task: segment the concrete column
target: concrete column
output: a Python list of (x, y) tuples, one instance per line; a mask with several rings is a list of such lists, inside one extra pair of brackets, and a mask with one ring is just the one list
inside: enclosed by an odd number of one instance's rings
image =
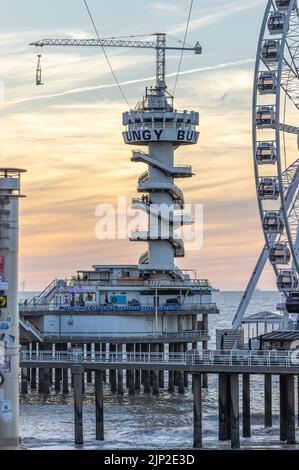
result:
[(43, 392), (44, 394), (48, 394), (50, 393), (49, 380), (49, 369), (47, 368), (45, 369), (44, 370), (44, 388)]
[[(149, 393), (150, 391), (150, 371), (148, 370), (142, 370), (144, 389), (144, 393)], [(142, 344), (142, 349), (145, 354), (147, 354), (149, 351), (149, 344)]]
[[(153, 373), (153, 393), (154, 395), (158, 395), (159, 393), (159, 372), (158, 370), (154, 370)], [(154, 353), (159, 353), (159, 344), (153, 344), (151, 347)]]
[(286, 441), (287, 439), (287, 376), (285, 375), (280, 375), (280, 429), (280, 440), (282, 441)]
[(53, 384), (53, 368), (50, 368), (49, 371), (49, 386), (51, 387)]
[[(63, 368), (65, 369), (62, 369), (62, 388), (63, 394), (68, 394), (69, 392), (69, 371), (67, 368)], [(63, 347), (63, 351), (67, 352), (67, 344), (64, 344)]]
[(270, 374), (265, 374), (264, 377), (264, 420), (265, 428), (271, 428), (272, 426), (272, 375)]
[[(134, 370), (128, 369), (127, 378), (127, 384), (129, 395), (135, 395), (135, 391), (134, 374)], [(134, 344), (127, 344), (126, 347), (126, 351), (129, 353), (134, 353)]]
[(193, 374), (193, 383), (194, 405), (194, 442), (193, 447), (199, 449), (197, 448), (202, 448), (202, 393), (201, 374)]
[(76, 367), (72, 369), (73, 382), (74, 390), (74, 406), (75, 428), (75, 445), (83, 445), (83, 381), (84, 369), (81, 367)]
[[(208, 314), (203, 314), (202, 317), (203, 325), (203, 329), (207, 332), (209, 328), (208, 323)], [(204, 389), (208, 389), (208, 374), (204, 373), (206, 374), (203, 374), (203, 387)], [(203, 341), (202, 346), (203, 350), (209, 349), (208, 348), (208, 341)]]
[[(123, 395), (124, 391), (123, 386), (123, 371), (122, 369), (118, 369), (117, 372), (117, 391), (119, 395)], [(122, 344), (118, 344), (117, 346), (117, 350), (119, 354), (122, 353)]]
[[(185, 393), (184, 392), (184, 373), (183, 371), (179, 371), (177, 372), (178, 386), (178, 392), (181, 394)], [(184, 353), (184, 343), (179, 343), (178, 348), (179, 354)]]
[(232, 449), (240, 449), (240, 443), (239, 420), (239, 376), (236, 372), (230, 375), (230, 380), (231, 402), (231, 445)]
[[(135, 390), (137, 391), (141, 390), (141, 370), (136, 370), (135, 373)], [(141, 352), (141, 344), (135, 344), (135, 352), (139, 355)]]
[[(172, 370), (171, 369), (168, 373), (168, 390), (170, 393), (174, 392), (174, 371)], [(170, 353), (174, 352), (174, 345), (175, 344), (171, 343), (169, 345), (169, 351)]]
[(251, 419), (250, 398), (250, 374), (246, 374), (248, 373), (242, 375), (243, 379), (243, 431), (243, 437), (251, 437)]
[(103, 402), (104, 398), (103, 389), (103, 372), (100, 370), (95, 370), (95, 393), (96, 415), (96, 440), (104, 441), (104, 409)]
[(21, 394), (26, 394), (28, 393), (27, 378), (27, 370), (23, 368), (21, 370)]
[(44, 370), (43, 368), (39, 368), (38, 371), (38, 393), (42, 394), (43, 392), (44, 394)]
[[(117, 390), (116, 377), (116, 371), (115, 369), (111, 370), (110, 368), (110, 375), (111, 393), (114, 394), (115, 394)], [(110, 344), (110, 353), (116, 352), (116, 345), (114, 344)]]
[[(60, 368), (55, 368), (55, 381), (54, 388), (56, 393), (59, 393), (61, 390), (62, 370), (61, 368)], [(55, 352), (61, 352), (63, 349), (62, 344), (55, 344)]]
[[(160, 371), (159, 372), (159, 388), (164, 389), (164, 371), (162, 370)], [(159, 344), (159, 351), (162, 355), (164, 352), (164, 344)]]
[(34, 367), (31, 371), (31, 390), (36, 390), (37, 387), (36, 374), (37, 369), (35, 368)]
[[(184, 388), (187, 389), (188, 389), (189, 385), (189, 376), (188, 372), (184, 372)], [(185, 354), (188, 349), (188, 344), (186, 343), (184, 343), (184, 350)]]
[(295, 399), (294, 380), (294, 376), (289, 373), (286, 377), (286, 396), (287, 418), (287, 444), (292, 445), (296, 444), (295, 421)]
[[(88, 384), (92, 384), (92, 372), (93, 371), (89, 370), (87, 372), (87, 382)], [(89, 356), (91, 353), (91, 345), (92, 347), (91, 343), (87, 343), (89, 344), (86, 344), (86, 351)]]
[[(102, 343), (101, 346), (101, 350), (102, 354), (105, 354), (106, 352), (106, 343)], [(103, 381), (106, 382), (107, 382), (107, 372), (105, 369), (103, 372)]]
[(219, 387), (219, 441), (225, 441), (230, 439), (231, 435), (231, 407), (230, 384), (230, 376), (224, 373), (220, 373), (218, 381)]

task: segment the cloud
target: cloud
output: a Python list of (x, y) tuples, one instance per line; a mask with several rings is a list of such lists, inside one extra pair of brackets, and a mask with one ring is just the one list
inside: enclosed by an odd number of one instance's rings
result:
[(173, 13), (179, 13), (181, 9), (179, 5), (174, 5), (173, 3), (165, 2), (163, 3), (159, 1), (154, 1), (150, 6), (151, 9), (160, 13), (168, 13), (166, 14)]
[[(189, 27), (189, 31), (196, 30), (224, 21), (228, 16), (244, 11), (255, 8), (264, 4), (265, 4), (265, 0), (252, 0), (249, 2), (233, 2), (222, 7), (217, 6), (216, 9), (204, 15), (200, 12), (198, 12), (198, 17), (190, 21)], [(186, 26), (185, 22), (169, 30), (169, 34), (176, 34), (185, 32)], [(197, 16), (197, 13), (193, 12), (192, 17)]]
[[(116, 88), (118, 85), (115, 83), (108, 83), (110, 84), (105, 84), (94, 86), (76, 88), (60, 92), (19, 99), (6, 102), (3, 106), (7, 107), (34, 101), (38, 101), (76, 94), (87, 92), (112, 88)], [(242, 59), (240, 60), (223, 63), (218, 64), (210, 66), (202, 67), (186, 70), (181, 71), (179, 75), (183, 76), (192, 74), (218, 70), (232, 67), (254, 63), (254, 59)], [(120, 82), (120, 86), (126, 86), (153, 80), (156, 78), (152, 75), (151, 77), (147, 77)], [(176, 76), (177, 72), (166, 74), (166, 77), (169, 78)]]

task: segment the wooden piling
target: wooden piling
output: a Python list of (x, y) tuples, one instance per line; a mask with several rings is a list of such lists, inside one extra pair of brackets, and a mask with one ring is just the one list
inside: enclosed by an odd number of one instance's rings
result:
[(99, 370), (95, 370), (95, 394), (96, 416), (96, 440), (103, 441), (104, 439), (104, 408), (103, 403), (104, 399), (103, 388), (103, 371)]

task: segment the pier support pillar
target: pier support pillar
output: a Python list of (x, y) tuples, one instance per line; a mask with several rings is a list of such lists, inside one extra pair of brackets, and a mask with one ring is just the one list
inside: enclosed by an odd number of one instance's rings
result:
[[(134, 374), (134, 370), (128, 369), (128, 375), (127, 373), (128, 383), (127, 385), (128, 389), (129, 395), (135, 395), (135, 391)], [(134, 345), (132, 344), (127, 344), (126, 347), (127, 352), (131, 354), (134, 353)]]
[(193, 374), (193, 383), (194, 405), (194, 440), (193, 447), (197, 449), (202, 448), (202, 379), (201, 374)]
[(104, 408), (103, 403), (104, 399), (103, 388), (103, 372), (100, 370), (95, 370), (95, 393), (96, 415), (96, 440), (103, 441), (104, 439)]
[[(101, 346), (101, 351), (102, 355), (104, 355), (105, 357), (106, 351), (106, 343), (102, 343)], [(106, 382), (107, 382), (107, 372), (105, 369), (103, 372), (103, 381)]]
[[(87, 372), (87, 384), (92, 384), (92, 372), (93, 371), (89, 370)], [(92, 350), (91, 345), (92, 347), (91, 343), (87, 343), (89, 344), (86, 344), (86, 350), (87, 356), (89, 356), (90, 358), (91, 352), (91, 348)]]
[[(153, 393), (154, 395), (158, 395), (159, 393), (159, 371), (157, 370), (153, 370)], [(159, 344), (153, 344), (152, 347), (154, 354), (155, 352), (155, 358), (156, 356), (157, 358), (156, 353), (159, 353)]]
[(287, 444), (292, 445), (296, 445), (295, 422), (295, 399), (294, 380), (294, 376), (289, 373), (286, 377), (286, 396), (287, 418)]
[[(116, 370), (114, 369), (110, 369), (110, 376), (111, 392), (112, 394), (116, 394), (117, 389), (116, 382)], [(110, 353), (115, 353), (116, 351), (116, 345), (114, 344), (110, 344)]]
[(26, 369), (22, 368), (21, 371), (21, 394), (26, 394), (28, 393), (27, 378), (27, 373)]
[[(69, 392), (69, 380), (68, 382), (69, 376), (69, 371), (67, 368), (63, 368), (65, 369), (62, 369), (62, 390), (63, 394), (68, 394)], [(67, 352), (67, 344), (64, 344), (63, 347), (63, 351)]]
[(245, 373), (247, 374), (243, 374), (243, 384), (242, 382), (243, 388), (243, 437), (251, 437), (251, 420), (250, 399), (250, 374)]
[[(135, 372), (135, 389), (136, 391), (140, 391), (141, 389), (141, 370), (137, 369)], [(135, 353), (139, 356), (141, 352), (141, 344), (135, 344)]]
[[(172, 370), (171, 369), (168, 373), (168, 390), (170, 393), (174, 392), (174, 371)], [(174, 351), (174, 344), (170, 343), (169, 346), (169, 352), (171, 355)]]
[(287, 376), (285, 375), (281, 375), (279, 376), (280, 384), (280, 440), (282, 441), (286, 441), (287, 439)]
[(83, 383), (84, 369), (80, 367), (74, 367), (72, 370), (73, 383), (74, 391), (74, 407), (75, 429), (75, 445), (83, 445)]
[[(178, 393), (183, 394), (184, 392), (184, 373), (183, 371), (179, 371), (177, 372), (178, 386)], [(184, 353), (184, 343), (179, 343), (178, 348), (178, 350), (180, 354)]]
[[(62, 370), (61, 368), (60, 368), (55, 368), (55, 379), (54, 388), (56, 393), (59, 393), (61, 390)], [(55, 353), (63, 350), (62, 344), (55, 344)]]
[(240, 449), (240, 442), (239, 409), (239, 376), (236, 372), (230, 375), (230, 381), (231, 403), (231, 445), (232, 449)]
[[(144, 383), (144, 392), (146, 393), (150, 393), (150, 370), (145, 370), (143, 371)], [(143, 347), (144, 352), (147, 353), (149, 352), (149, 344), (144, 344)]]
[(31, 373), (31, 390), (36, 390), (37, 386), (36, 375), (36, 370), (37, 370), (36, 368), (32, 368)]
[[(123, 371), (122, 369), (118, 369), (117, 372), (117, 391), (119, 395), (123, 395), (124, 392), (123, 387)], [(117, 346), (117, 350), (120, 355), (122, 352), (122, 344), (118, 344)]]
[[(165, 384), (164, 383), (164, 370), (160, 370), (162, 371), (159, 371), (159, 387), (160, 389), (164, 389)], [(160, 354), (164, 354), (164, 344), (160, 344), (159, 346), (159, 350)]]
[(230, 381), (230, 376), (224, 373), (220, 373), (219, 376), (219, 441), (225, 441), (231, 439), (231, 404)]
[(272, 375), (270, 374), (265, 374), (264, 379), (264, 422), (265, 428), (271, 428), (272, 426)]

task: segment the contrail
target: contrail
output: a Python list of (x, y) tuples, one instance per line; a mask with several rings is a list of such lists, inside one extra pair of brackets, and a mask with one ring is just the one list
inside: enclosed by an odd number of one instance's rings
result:
[[(105, 89), (114, 88), (117, 86), (114, 82), (109, 84), (106, 84), (88, 87), (77, 88), (53, 94), (51, 94), (35, 97), (24, 98), (24, 99), (12, 101), (2, 104), (2, 107), (7, 107), (25, 103), (28, 102), (44, 100), (58, 97), (98, 90)], [(254, 63), (254, 59), (243, 59), (238, 61), (215, 64), (217, 65), (203, 67), (180, 71), (180, 75), (190, 75), (196, 73), (200, 73), (208, 71), (215, 70), (223, 69), (240, 65), (244, 65)], [(120, 83), (123, 86), (155, 80), (154, 76), (125, 81)], [(177, 72), (173, 72), (166, 75), (166, 77), (170, 78), (177, 75)]]

